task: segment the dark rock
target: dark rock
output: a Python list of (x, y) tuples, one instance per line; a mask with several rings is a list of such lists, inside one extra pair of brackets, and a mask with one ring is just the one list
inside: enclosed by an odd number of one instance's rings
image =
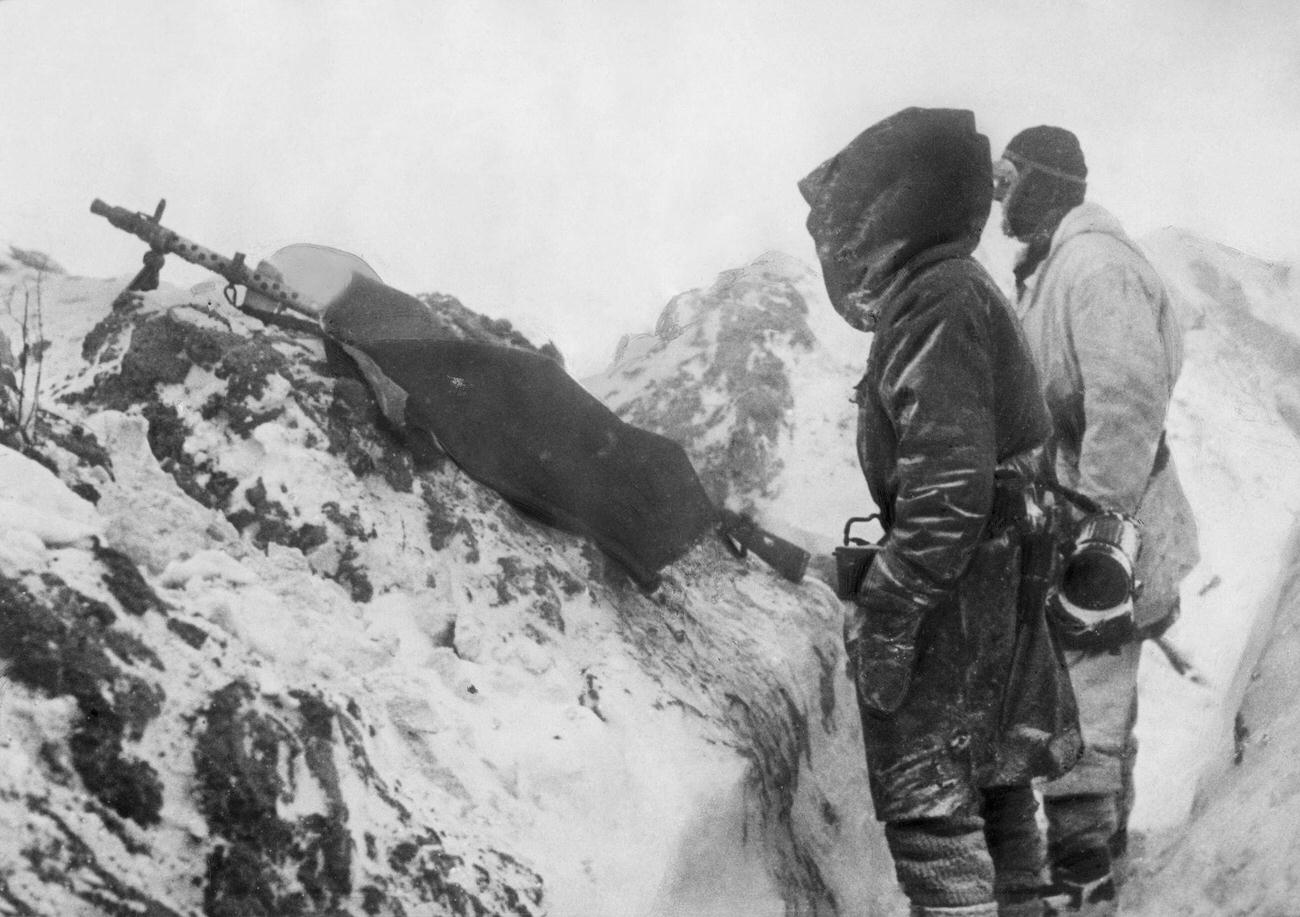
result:
[[(159, 823), (162, 800), (162, 785), (156, 773), (147, 763), (125, 757), (123, 738), (139, 739), (161, 709), (162, 690), (121, 669), (116, 659), (150, 661), (162, 668), (156, 657), (135, 639), (106, 624), (101, 607), (47, 574), (47, 591), (38, 596), (19, 582), (0, 576), (0, 645), (0, 655), (9, 660), (7, 677), (53, 697), (72, 696), (80, 714), (69, 741), (72, 763), (87, 790), (110, 810), (143, 826)], [(86, 627), (84, 621), (96, 621), (98, 626)]]
[(324, 526), (306, 523), (296, 526), (292, 525), (290, 513), (281, 503), (270, 499), (261, 478), (244, 492), (244, 497), (250, 508), (228, 514), (229, 521), (242, 532), (250, 529), (252, 542), (264, 551), (271, 542), (300, 550), (306, 553), (328, 541), (328, 534)]
[(134, 562), (120, 551), (103, 545), (96, 538), (93, 548), (94, 557), (106, 570), (103, 579), (110, 593), (128, 613), (138, 616), (149, 610), (163, 612), (165, 607), (163, 602), (143, 578)]
[(201, 649), (208, 638), (208, 633), (198, 626), (171, 616), (167, 621), (167, 627), (188, 645), (195, 649)]

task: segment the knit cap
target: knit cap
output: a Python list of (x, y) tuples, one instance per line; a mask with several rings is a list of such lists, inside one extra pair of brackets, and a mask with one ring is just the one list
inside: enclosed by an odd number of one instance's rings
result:
[(1003, 156), (1018, 166), (1030, 166), (1056, 178), (1082, 183), (1087, 179), (1087, 166), (1077, 137), (1070, 131), (1056, 126), (1040, 125), (1025, 129), (1014, 136), (1007, 146)]

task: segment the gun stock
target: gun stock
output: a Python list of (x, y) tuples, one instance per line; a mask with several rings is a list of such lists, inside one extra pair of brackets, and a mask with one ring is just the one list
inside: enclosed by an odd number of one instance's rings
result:
[[(315, 319), (321, 310), (320, 306), (285, 284), (278, 278), (252, 270), (245, 265), (242, 252), (230, 259), (196, 243), (161, 225), (157, 217), (108, 204), (97, 198), (91, 203), (91, 212), (108, 220), (111, 225), (146, 242), (154, 252), (174, 254), (186, 261), (214, 272), (232, 283), (256, 290), (285, 308)], [(161, 203), (158, 210), (160, 216), (162, 208)]]
[(796, 583), (802, 582), (811, 556), (806, 550), (767, 531), (759, 526), (750, 518), (730, 510), (722, 509), (718, 529), (724, 542), (737, 557), (743, 557), (751, 551), (789, 581)]

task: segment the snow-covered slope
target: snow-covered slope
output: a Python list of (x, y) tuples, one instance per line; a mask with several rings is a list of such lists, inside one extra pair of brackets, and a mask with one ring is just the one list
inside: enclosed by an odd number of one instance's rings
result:
[(1294, 749), (1300, 737), (1294, 714), (1294, 635), (1300, 607), (1295, 581), (1300, 561), (1300, 375), (1300, 301), (1290, 268), (1264, 262), (1177, 230), (1165, 230), (1143, 241), (1174, 293), (1186, 330), (1187, 359), (1169, 423), (1173, 449), (1200, 527), (1202, 563), (1183, 588), (1183, 618), (1169, 634), (1201, 672), (1202, 686), (1176, 677), (1150, 648), (1141, 694), (1138, 818), (1153, 831), (1151, 873), (1139, 913), (1153, 915), (1279, 915), (1295, 913), (1300, 877), (1295, 874)]
[(1300, 819), (1300, 783), (1296, 764), (1300, 756), (1300, 609), (1300, 538), (1292, 542), (1294, 560), (1280, 594), (1280, 612), (1268, 630), (1262, 655), (1252, 666), (1236, 721), (1234, 753), (1205, 785), (1192, 823), (1159, 859), (1152, 878), (1142, 890), (1142, 914), (1196, 917), (1285, 917), (1300, 912)]
[[(38, 412), (26, 436), (17, 433), (18, 392), (2, 390), (0, 580), (0, 823), (18, 827), (0, 836), (0, 914), (448, 913), (738, 915), (900, 913), (900, 902), (867, 798), (858, 722), (838, 647), (841, 607), (818, 582), (794, 586), (706, 540), (673, 566), (654, 595), (638, 592), (586, 541), (530, 523), (444, 460), (415, 465), (355, 381), (328, 377), (318, 342), (250, 324), (210, 292), (169, 289), (113, 303), (123, 282), (70, 277), (41, 262), (0, 258), (0, 329), (18, 352), (26, 313), (29, 360), (0, 359)], [(1132, 886), (1140, 914), (1160, 917), (1179, 893), (1189, 913), (1286, 913), (1295, 843), (1282, 820), (1296, 735), (1287, 650), (1292, 618), (1273, 619), (1295, 568), (1300, 494), (1295, 299), (1290, 273), (1176, 232), (1146, 242), (1174, 290), (1187, 332), (1187, 361), (1168, 425), (1172, 447), (1201, 528), (1202, 565), (1188, 579), (1171, 643), (1194, 664), (1193, 681), (1150, 646), (1143, 673), (1136, 829), (1148, 837)], [(837, 543), (844, 518), (872, 508), (853, 455), (853, 387), (870, 340), (841, 325), (811, 268), (772, 253), (670, 301), (653, 333), (628, 336), (608, 371), (584, 383), (627, 419), (680, 440), (715, 497), (822, 553)], [(462, 331), (519, 337), (434, 296)], [(1256, 909), (1207, 910), (1267, 884)], [(1267, 841), (1239, 852), (1252, 824)]]
[[(640, 593), (585, 541), (529, 522), (445, 460), (421, 467), (376, 421), (374, 405), (354, 381), (327, 377), (319, 342), (260, 327), (199, 295), (174, 289), (113, 301), (126, 279), (99, 281), (20, 269), (0, 275), (9, 297), (40, 297), (46, 348), (35, 424), (22, 436), (7, 392), (0, 499), (8, 509), (0, 543), (0, 689), (0, 872), (0, 911), (24, 914), (682, 914), (883, 913), (898, 900), (866, 796), (859, 724), (838, 648), (841, 607), (820, 584), (791, 585), (707, 538), (668, 571), (654, 595)], [(12, 309), (3, 326), (12, 341), (22, 336)]]
[(1139, 764), (1151, 790), (1139, 804), (1156, 827), (1183, 822), (1198, 790), (1232, 759), (1233, 722), (1248, 678), (1277, 608), (1280, 588), (1294, 559), (1294, 536), (1300, 516), (1300, 440), (1288, 406), (1300, 400), (1300, 342), (1292, 333), (1297, 304), (1293, 290), (1284, 282), (1266, 282), (1266, 275), (1284, 281), (1286, 273), (1241, 254), (1175, 231), (1164, 231), (1146, 242), (1154, 262), (1169, 284), (1185, 328), (1186, 360), (1168, 422), (1171, 446), (1199, 525), (1202, 562), (1183, 587), (1183, 617), (1169, 637), (1186, 649), (1208, 684), (1203, 688), (1171, 677), (1168, 667), (1148, 665), (1144, 693), (1152, 699), (1142, 711), (1142, 732), (1150, 737)]

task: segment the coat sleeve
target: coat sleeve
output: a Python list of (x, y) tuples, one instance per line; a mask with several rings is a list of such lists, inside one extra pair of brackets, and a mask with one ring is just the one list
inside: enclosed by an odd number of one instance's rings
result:
[(1085, 277), (1072, 292), (1069, 330), (1077, 357), (1082, 385), (1084, 424), (1078, 463), (1078, 489), (1108, 508), (1134, 514), (1145, 491), (1164, 424), (1170, 393), (1165, 353), (1152, 294), (1136, 267), (1118, 259), (1110, 259), (1106, 266)]
[(885, 546), (870, 568), (861, 593), (865, 602), (909, 605), (923, 611), (938, 605), (955, 587), (984, 531), (993, 498), (996, 452), (992, 371), (986, 305), (973, 287), (963, 286), (932, 302), (898, 329), (898, 339), (884, 356), (879, 395), (897, 435), (897, 491), (892, 513), (893, 523)]

